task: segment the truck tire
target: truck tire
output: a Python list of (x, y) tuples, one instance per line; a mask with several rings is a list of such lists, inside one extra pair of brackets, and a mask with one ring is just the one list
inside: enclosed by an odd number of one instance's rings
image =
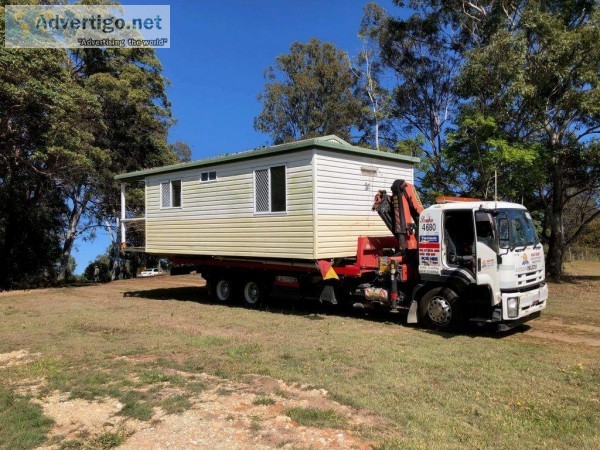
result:
[(422, 323), (427, 327), (431, 329), (444, 330), (456, 330), (462, 326), (464, 319), (458, 294), (452, 289), (445, 287), (435, 287), (424, 294), (419, 303), (420, 317)]
[(214, 280), (214, 297), (217, 302), (224, 304), (232, 304), (235, 296), (236, 291), (235, 286), (233, 282), (230, 278), (224, 277), (216, 277)]
[(259, 307), (263, 302), (266, 298), (268, 294), (267, 284), (261, 280), (255, 279), (248, 279), (243, 283), (242, 296), (244, 303), (247, 307), (254, 308)]

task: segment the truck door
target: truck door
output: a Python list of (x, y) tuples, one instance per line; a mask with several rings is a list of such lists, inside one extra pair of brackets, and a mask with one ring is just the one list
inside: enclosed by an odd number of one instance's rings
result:
[[(495, 297), (499, 292), (500, 285), (499, 278), (497, 257), (498, 253), (498, 237), (495, 231), (493, 216), (489, 212), (481, 211), (475, 211), (476, 232), (477, 236), (476, 249), (476, 276), (478, 285), (489, 285)], [(494, 304), (498, 301), (495, 298)]]

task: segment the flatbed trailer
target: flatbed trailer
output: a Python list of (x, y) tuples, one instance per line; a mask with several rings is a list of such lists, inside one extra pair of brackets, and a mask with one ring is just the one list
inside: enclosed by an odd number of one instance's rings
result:
[[(345, 258), (331, 261), (323, 260), (308, 261), (303, 260), (265, 258), (245, 258), (210, 256), (193, 257), (187, 256), (170, 256), (170, 260), (174, 265), (185, 266), (202, 274), (209, 286), (209, 292), (220, 302), (231, 302), (240, 297), (248, 305), (254, 306), (261, 301), (275, 288), (298, 289), (298, 296), (309, 297), (336, 304), (340, 296), (347, 298), (352, 295), (363, 280), (370, 280), (379, 268), (380, 258), (387, 253), (391, 254), (397, 246), (397, 240), (393, 237), (359, 237), (357, 241), (357, 257), (352, 259)], [(248, 297), (245, 285), (251, 281), (255, 286), (253, 295)], [(409, 277), (405, 271), (404, 281), (408, 281)], [(260, 292), (255, 290), (260, 286)]]

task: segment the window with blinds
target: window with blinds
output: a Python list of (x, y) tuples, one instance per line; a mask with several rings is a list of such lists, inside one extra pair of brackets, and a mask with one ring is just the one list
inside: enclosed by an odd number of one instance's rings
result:
[(275, 166), (265, 169), (255, 170), (254, 174), (255, 190), (255, 213), (263, 213), (286, 212), (287, 207), (286, 178), (286, 166)]
[(170, 180), (172, 181), (162, 182), (161, 185), (161, 208), (176, 208), (182, 206), (182, 187), (181, 180)]
[(171, 207), (171, 197), (170, 182), (165, 182), (161, 183), (161, 207), (163, 208), (167, 208)]

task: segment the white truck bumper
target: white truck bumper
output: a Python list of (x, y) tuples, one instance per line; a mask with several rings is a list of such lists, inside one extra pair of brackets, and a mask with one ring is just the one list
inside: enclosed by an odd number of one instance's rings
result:
[(539, 288), (524, 292), (502, 293), (502, 320), (508, 322), (514, 321), (521, 322), (528, 317), (535, 314), (537, 316), (542, 310), (546, 308), (548, 296), (548, 287), (546, 283), (542, 283)]

